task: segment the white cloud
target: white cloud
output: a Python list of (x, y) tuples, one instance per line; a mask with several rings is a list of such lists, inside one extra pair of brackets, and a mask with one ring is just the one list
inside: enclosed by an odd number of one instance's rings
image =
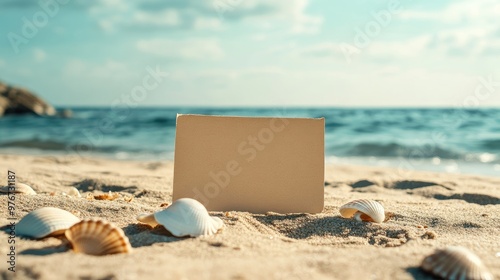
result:
[(2, 67), (6, 65), (5, 61), (4, 60), (0, 58), (0, 67)]
[[(363, 48), (336, 42), (325, 42), (303, 47), (296, 47), (295, 49), (291, 49), (290, 53), (295, 56), (307, 58), (316, 58), (318, 59), (333, 58), (345, 60), (347, 55), (353, 58), (360, 56), (367, 56), (370, 58), (379, 59), (408, 57), (413, 57), (426, 51), (431, 41), (431, 36), (420, 36), (402, 41), (375, 41), (371, 42)], [(347, 48), (355, 48), (356, 52), (349, 52)]]
[(429, 45), (431, 42), (431, 37), (427, 35), (416, 37), (403, 41), (375, 41), (367, 46), (367, 54), (378, 58), (383, 57), (414, 57), (420, 55), (427, 50)]
[(182, 40), (156, 39), (149, 40), (139, 40), (136, 45), (138, 50), (142, 52), (162, 57), (173, 60), (209, 60), (222, 58), (224, 54), (217, 41), (212, 39), (193, 39), (181, 41)]
[(206, 29), (213, 30), (217, 30), (221, 29), (222, 25), (222, 23), (221, 21), (217, 19), (207, 18), (199, 17), (201, 18), (196, 18), (193, 24), (193, 27), (198, 30), (202, 30)]
[(293, 26), (291, 30), (292, 33), (301, 34), (301, 33), (308, 34), (316, 34), (320, 32), (321, 26), (323, 22), (323, 19), (319, 17), (312, 17), (306, 16), (304, 17), (299, 17), (299, 20), (296, 21)]
[(490, 55), (499, 53), (498, 46), (500, 46), (500, 35), (498, 31), (500, 27), (498, 20), (500, 17), (500, 2), (493, 0), (478, 0), (476, 1), (462, 1), (452, 2), (441, 10), (435, 11), (413, 10), (402, 11), (398, 16), (404, 20), (416, 20), (431, 21), (436, 25), (435, 30), (432, 36), (432, 43), (428, 46), (446, 55), (473, 56)]
[(115, 31), (114, 22), (112, 20), (108, 20), (104, 19), (98, 21), (98, 24), (101, 29), (106, 32), (113, 32)]
[(46, 60), (47, 55), (45, 51), (41, 49), (34, 49), (33, 52), (33, 54), (35, 61), (40, 63)]
[(433, 20), (448, 23), (473, 22), (495, 22), (500, 16), (500, 3), (495, 0), (487, 0), (465, 1), (460, 1), (452, 2), (442, 10), (438, 11), (408, 10), (402, 11), (399, 15), (400, 19), (413, 20)]
[(500, 42), (495, 36), (492, 36), (491, 32), (484, 28), (472, 27), (463, 27), (461, 28), (456, 28), (440, 31), (435, 34), (434, 33), (432, 46), (443, 53), (450, 55), (458, 55), (462, 56), (467, 55), (483, 55), (485, 49), (491, 46), (498, 45)]
[(133, 14), (131, 21), (137, 24), (142, 25), (161, 26), (172, 27), (176, 27), (181, 25), (181, 16), (175, 9), (169, 9), (158, 13), (154, 16), (147, 12), (142, 11), (138, 11)]
[(88, 3), (91, 5), (89, 9), (89, 12), (93, 15), (100, 15), (110, 13), (115, 13), (117, 12), (122, 13), (130, 9), (131, 7), (129, 2), (128, 1), (120, 0), (100, 0), (92, 3)]
[[(453, 2), (439, 11), (417, 10), (403, 10), (397, 15), (402, 20), (418, 20), (433, 21), (432, 33), (425, 30), (423, 34), (414, 33), (414, 37), (390, 41), (379, 38), (372, 38), (366, 46), (360, 47), (352, 45), (358, 49), (352, 56), (362, 56), (369, 59), (380, 59), (403, 58), (456, 56), (465, 57), (496, 55), (500, 54), (500, 26), (497, 19), (500, 18), (500, 4), (492, 0), (480, 0), (476, 1), (469, 1)], [(341, 43), (335, 42), (325, 42), (302, 48), (298, 53), (301, 57), (319, 58), (342, 57), (343, 53)]]
[(97, 23), (102, 30), (106, 32), (112, 32), (116, 31), (118, 22), (124, 22), (126, 18), (131, 18), (132, 16), (129, 11), (130, 11), (134, 8), (127, 1), (119, 0), (101, 0), (90, 3), (89, 1), (90, 6), (88, 10), (89, 14), (97, 19)]
[(83, 76), (97, 78), (104, 80), (111, 78), (117, 78), (121, 79), (128, 78), (132, 75), (133, 70), (128, 67), (123, 63), (112, 60), (107, 60), (99, 64), (95, 64), (91, 63), (78, 59), (70, 59), (66, 64), (63, 70), (63, 74), (67, 76)]
[(304, 57), (321, 58), (338, 56), (339, 57), (343, 57), (343, 52), (339, 43), (325, 42), (313, 45), (303, 48), (297, 52), (295, 53), (297, 54)]
[(314, 33), (318, 32), (323, 22), (322, 17), (310, 15), (306, 10), (309, 3), (308, 0), (228, 0), (200, 1), (196, 0), (170, 1), (153, 0), (142, 2), (134, 6), (124, 0), (102, 0), (90, 8), (91, 15), (98, 17), (98, 21), (102, 21), (101, 26), (106, 30), (113, 30), (122, 27), (126, 29), (135, 28), (149, 29), (153, 28), (172, 29), (199, 29), (218, 30), (224, 24), (228, 22), (249, 21), (261, 26), (263, 21), (281, 21), (290, 26), (290, 31), (294, 33)]
[[(273, 26), (272, 21), (279, 21), (287, 23), (290, 27), (289, 31), (292, 33), (318, 33), (323, 23), (323, 17), (309, 14), (306, 10), (309, 4), (309, 0), (276, 0), (272, 1), (258, 0), (240, 0), (240, 4), (231, 9), (223, 14), (224, 18), (242, 20), (246, 20), (254, 23), (258, 26), (262, 27)], [(230, 0), (225, 0), (230, 3)]]
[(258, 33), (260, 34), (254, 34), (249, 37), (250, 40), (259, 42), (260, 41), (264, 41), (270, 38), (268, 34), (262, 33)]
[[(234, 79), (239, 78), (244, 79), (249, 77), (260, 76), (278, 75), (282, 75), (288, 72), (284, 69), (279, 67), (273, 66), (262, 66), (258, 67), (243, 68), (237, 70), (231, 69), (232, 70), (221, 69), (212, 69), (208, 71), (200, 71), (193, 76), (196, 78), (204, 78), (221, 77), (229, 79)], [(194, 73), (190, 72), (185, 76), (192, 76)]]
[[(291, 14), (294, 20), (294, 24), (292, 28), (292, 33), (318, 33), (323, 22), (323, 18), (318, 16), (314, 16), (308, 15), (305, 11), (308, 4), (308, 0), (298, 0), (300, 1), (295, 1), (295, 5), (291, 5), (292, 9)], [(286, 0), (287, 4), (291, 1), (287, 1)]]

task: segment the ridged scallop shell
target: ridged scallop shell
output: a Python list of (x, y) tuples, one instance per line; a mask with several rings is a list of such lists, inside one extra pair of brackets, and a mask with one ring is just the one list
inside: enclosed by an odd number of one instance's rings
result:
[(457, 246), (457, 247), (452, 246), (445, 249), (439, 250), (424, 259), (421, 265), (422, 269), (444, 279), (466, 279), (489, 280), (493, 280), (493, 275), (488, 270), (477, 255), (466, 248)]
[[(357, 221), (372, 221), (378, 223), (382, 223), (385, 219), (385, 212), (383, 206), (379, 203), (375, 201), (371, 200), (363, 199), (355, 200), (348, 203), (342, 206), (339, 210), (342, 217), (346, 218), (350, 218), (354, 217)], [(364, 217), (364, 215), (368, 216), (371, 220)]]
[[(21, 183), (16, 183), (15, 190), (13, 193), (19, 194), (30, 195), (35, 195), (37, 194), (29, 185)], [(9, 193), (9, 186), (5, 186), (1, 188), (0, 187), (0, 192), (5, 193)]]
[(163, 210), (150, 215), (141, 215), (136, 218), (141, 222), (148, 224), (154, 227), (159, 224), (165, 227), (173, 235), (177, 237), (189, 236), (193, 237), (206, 236), (216, 234), (223, 226), (223, 221), (217, 217), (211, 217), (204, 206), (199, 202), (193, 199), (187, 198), (183, 198), (174, 202), (170, 206)]
[(61, 209), (50, 207), (43, 207), (45, 208), (40, 208), (31, 212), (22, 218), (16, 226), (16, 232), (18, 235), (35, 238), (42, 238), (50, 236), (54, 236), (63, 234), (65, 230), (81, 220), (79, 218), (67, 211)]
[(91, 220), (84, 220), (74, 225), (65, 232), (66, 237), (70, 242), (74, 252), (97, 256), (113, 254), (126, 253), (131, 252), (132, 248), (129, 242), (129, 240), (121, 229), (110, 223), (102, 220), (93, 219)]

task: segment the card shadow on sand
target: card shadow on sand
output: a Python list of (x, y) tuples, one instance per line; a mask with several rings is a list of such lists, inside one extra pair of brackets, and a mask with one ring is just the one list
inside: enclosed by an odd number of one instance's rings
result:
[(95, 190), (105, 192), (123, 192), (134, 193), (139, 189), (135, 186), (129, 186), (109, 185), (104, 183), (97, 180), (90, 179), (86, 179), (81, 181), (73, 183), (73, 186), (79, 190), (83, 192), (91, 192)]
[(444, 188), (448, 190), (452, 190), (451, 188), (443, 186), (443, 185), (433, 182), (420, 181), (410, 180), (406, 180), (402, 181), (398, 181), (392, 182), (385, 187), (400, 190), (410, 190), (428, 187), (433, 186), (438, 186)]
[(434, 182), (419, 181), (409, 180), (398, 181), (387, 183), (383, 183), (383, 184), (370, 181), (371, 180), (360, 180), (350, 185), (353, 189), (363, 188), (371, 186), (379, 186), (387, 189), (406, 190), (411, 190), (423, 188), (433, 186), (438, 186), (444, 188), (448, 190), (453, 190), (450, 188)]

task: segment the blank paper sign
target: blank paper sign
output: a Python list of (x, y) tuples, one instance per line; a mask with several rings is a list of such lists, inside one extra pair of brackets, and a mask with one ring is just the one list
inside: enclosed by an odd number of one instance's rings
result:
[(173, 200), (187, 197), (196, 199), (202, 203), (211, 211), (246, 211), (254, 213), (276, 212), (281, 213), (318, 213), (323, 210), (324, 202), (324, 119), (243, 117), (188, 115), (178, 115), (177, 120), (175, 154)]

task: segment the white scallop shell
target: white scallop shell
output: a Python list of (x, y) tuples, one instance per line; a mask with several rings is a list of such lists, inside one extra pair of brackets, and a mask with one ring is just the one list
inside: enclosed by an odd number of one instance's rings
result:
[(45, 208), (40, 208), (31, 212), (22, 218), (16, 226), (16, 232), (18, 235), (36, 238), (41, 238), (63, 234), (65, 230), (81, 220), (79, 218), (67, 211), (61, 209), (50, 207), (43, 207)]
[(193, 199), (187, 198), (183, 198), (174, 202), (170, 206), (163, 210), (150, 215), (140, 215), (137, 219), (142, 222), (154, 226), (159, 224), (165, 227), (173, 235), (178, 237), (187, 236), (196, 237), (216, 234), (223, 226), (223, 221), (217, 217), (211, 217), (204, 206), (199, 202)]
[[(359, 221), (365, 219), (362, 219), (362, 214), (369, 216), (374, 222), (378, 223), (382, 223), (385, 219), (385, 212), (383, 206), (379, 203), (375, 201), (371, 200), (363, 199), (355, 200), (348, 203), (342, 206), (339, 210), (342, 217), (347, 218), (351, 218), (353, 217)], [(363, 213), (361, 214), (357, 212)]]
[(5, 193), (12, 193), (28, 195), (35, 195), (37, 194), (29, 185), (21, 183), (16, 183), (15, 186), (15, 191), (9, 191), (9, 186), (5, 186), (1, 188), (0, 187), (0, 192)]
[(452, 246), (441, 250), (438, 250), (424, 259), (421, 265), (422, 269), (444, 279), (468, 279), (489, 280), (493, 280), (493, 276), (488, 270), (477, 255), (466, 248), (457, 246), (457, 247)]
[(72, 197), (76, 197), (80, 198), (81, 196), (80, 192), (79, 191), (79, 190), (74, 187), (71, 187), (67, 194), (67, 195)]
[(66, 237), (70, 242), (74, 252), (98, 256), (131, 252), (132, 250), (129, 240), (124, 233), (123, 230), (108, 222), (96, 219), (84, 220), (74, 225), (65, 232)]

